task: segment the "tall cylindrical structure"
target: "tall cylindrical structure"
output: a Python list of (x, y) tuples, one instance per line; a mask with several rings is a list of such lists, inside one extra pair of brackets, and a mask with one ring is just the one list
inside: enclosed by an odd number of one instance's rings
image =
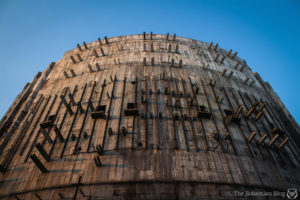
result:
[(237, 56), (237, 51), (219, 49), (218, 44), (206, 43), (173, 35), (143, 34), (100, 39), (94, 42), (78, 44), (76, 48), (67, 52), (59, 61), (50, 64), (45, 71), (36, 75), (32, 82), (27, 84), (6, 113), (0, 123), (1, 140), (0, 145), (0, 198), (5, 199), (190, 199), (231, 199), (235, 197), (243, 197), (243, 191), (263, 192), (266, 198), (275, 198), (273, 191), (286, 194), (287, 189), (300, 187), (299, 127), (270, 85), (262, 80), (258, 73), (252, 72), (246, 62)]

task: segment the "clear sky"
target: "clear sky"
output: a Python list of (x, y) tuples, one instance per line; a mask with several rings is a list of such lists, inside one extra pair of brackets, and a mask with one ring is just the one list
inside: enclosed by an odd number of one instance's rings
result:
[(300, 0), (205, 0), (191, 1), (161, 0), (157, 1), (153, 0), (118, 0), (95, 1), (89, 0), (18, 0), (0, 0), (0, 119), (4, 114), (9, 106), (27, 82), (30, 82), (36, 73), (45, 69), (50, 62), (59, 60), (65, 52), (76, 47), (77, 43), (96, 41), (98, 37), (108, 37), (133, 34), (139, 34), (151, 31), (158, 34), (175, 33), (179, 36), (191, 38), (207, 42), (213, 41), (219, 43), (220, 47), (227, 50), (232, 49), (238, 52), (238, 56), (246, 60), (248, 65), (255, 71), (259, 72), (263, 79), (269, 82), (297, 121), (300, 123)]

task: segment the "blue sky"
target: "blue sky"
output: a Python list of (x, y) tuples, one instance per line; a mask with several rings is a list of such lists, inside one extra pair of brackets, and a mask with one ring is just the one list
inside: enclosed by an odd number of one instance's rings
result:
[(252, 70), (259, 72), (263, 79), (269, 82), (297, 121), (300, 122), (300, 38), (300, 0), (275, 0), (271, 1), (263, 0), (222, 0), (190, 1), (186, 0), (178, 1), (156, 0), (140, 1), (123, 0), (117, 1), (113, 0), (99, 1), (84, 0), (80, 1), (74, 0), (28, 0), (24, 1), (8, 0), (0, 0), (0, 119), (11, 103), (27, 82), (30, 82), (36, 73), (45, 69), (50, 62), (59, 60), (66, 51), (75, 48), (77, 43), (96, 41), (98, 37), (134, 34), (139, 34), (145, 31), (162, 34), (167, 32), (181, 36), (208, 42), (213, 41), (219, 43), (220, 48), (237, 50), (239, 56), (247, 61)]

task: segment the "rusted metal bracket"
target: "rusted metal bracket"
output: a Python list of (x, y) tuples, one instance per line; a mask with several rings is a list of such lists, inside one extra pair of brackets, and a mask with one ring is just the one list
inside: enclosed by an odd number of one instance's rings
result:
[(30, 157), (32, 160), (42, 173), (46, 173), (49, 171), (47, 169), (43, 164), (38, 158), (35, 154), (31, 154), (33, 155), (30, 155)]
[(51, 160), (50, 155), (44, 150), (43, 146), (39, 143), (37, 143), (36, 146), (37, 149), (47, 162), (50, 162)]

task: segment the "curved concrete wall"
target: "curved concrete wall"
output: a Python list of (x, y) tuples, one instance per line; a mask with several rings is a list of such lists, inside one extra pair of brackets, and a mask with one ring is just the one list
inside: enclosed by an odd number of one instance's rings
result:
[(1, 124), (2, 136), (0, 146), (1, 155), (0, 196), (5, 199), (15, 198), (20, 199), (154, 199), (231, 199), (235, 195), (234, 191), (284, 191), (292, 187), (299, 187), (299, 150), (295, 141), (299, 134), (299, 128), (285, 108), (278, 112), (278, 106), (283, 105), (278, 97), (274, 97), (274, 91), (264, 83), (257, 73), (253, 73), (245, 61), (240, 59), (233, 50), (225, 51), (213, 43), (208, 44), (198, 41), (173, 35), (160, 35), (146, 34), (107, 38), (86, 44), (69, 51), (57, 62), (52, 64), (27, 87), (27, 94), (13, 111), (14, 116), (9, 116), (9, 111)]

